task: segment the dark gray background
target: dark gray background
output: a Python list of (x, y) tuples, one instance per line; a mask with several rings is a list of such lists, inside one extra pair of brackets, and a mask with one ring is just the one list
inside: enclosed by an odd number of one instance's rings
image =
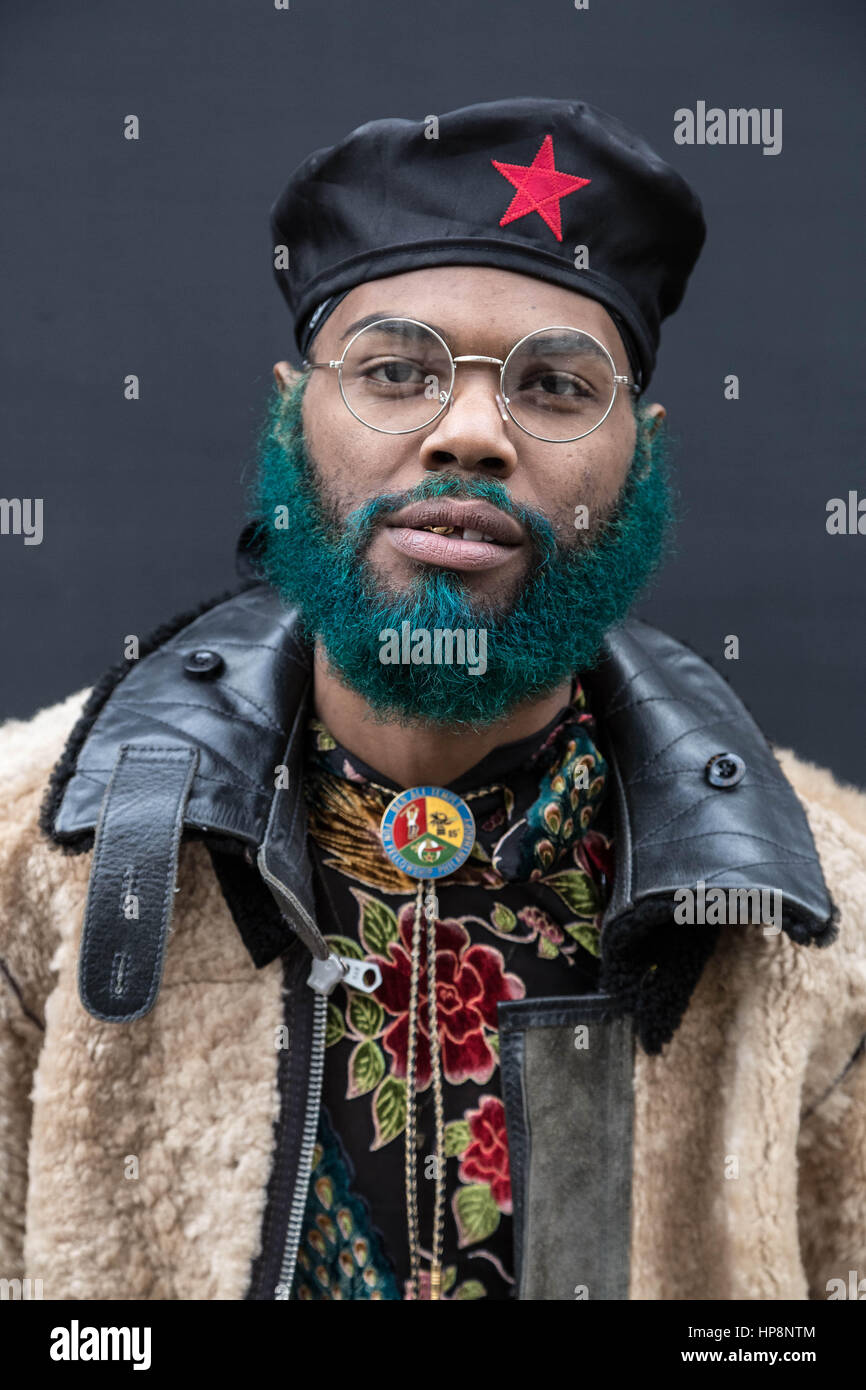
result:
[[(771, 739), (866, 785), (864, 574), (866, 536), (828, 536), (826, 500), (865, 487), (861, 438), (863, 278), (863, 17), (855, 0), (594, 1), (578, 12), (570, 0), (293, 0), (287, 12), (264, 0), (93, 0), (76, 4), (6, 0), (2, 7), (2, 120), (0, 251), (4, 272), (0, 497), (44, 497), (44, 542), (26, 548), (21, 537), (0, 535), (0, 716), (24, 716), (88, 684), (122, 655), (122, 641), (234, 583), (234, 544), (274, 359), (291, 354), (289, 320), (271, 277), (268, 208), (296, 162), (364, 121), (390, 114), (418, 118), (477, 101), (524, 95), (583, 98), (621, 117), (692, 181), (704, 203), (710, 233), (683, 308), (666, 326), (651, 396), (664, 402), (679, 441), (678, 476), (684, 514), (676, 556), (640, 613), (704, 652), (728, 676)], [(756, 147), (677, 147), (672, 113), (700, 99), (709, 105), (784, 108), (783, 150), (772, 158)], [(123, 139), (122, 118), (132, 112), (142, 121), (138, 143)], [(141, 401), (123, 401), (125, 374), (141, 376)], [(739, 374), (741, 400), (723, 400), (723, 376)], [(740, 636), (740, 661), (721, 658), (727, 633)]]

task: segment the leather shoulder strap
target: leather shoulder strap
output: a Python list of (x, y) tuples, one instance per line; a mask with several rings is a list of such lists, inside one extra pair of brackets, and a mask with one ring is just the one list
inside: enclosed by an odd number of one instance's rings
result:
[(153, 1007), (161, 981), (166, 943), (173, 911), (179, 846), (185, 810), (198, 758), (195, 747), (122, 744), (106, 791), (98, 821), (79, 960), (79, 991), (84, 1008), (105, 1022), (128, 1022), (143, 1016)]

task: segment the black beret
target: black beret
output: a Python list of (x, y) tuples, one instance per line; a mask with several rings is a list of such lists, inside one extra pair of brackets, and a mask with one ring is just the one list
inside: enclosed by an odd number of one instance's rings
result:
[(452, 264), (492, 266), (539, 277), (598, 300), (614, 318), (644, 390), (654, 367), (661, 320), (676, 310), (706, 235), (700, 200), (684, 179), (617, 119), (583, 101), (519, 98), (473, 105), (423, 120), (388, 118), (363, 124), (336, 145), (313, 152), (296, 170), (270, 212), (274, 244), (288, 249), (288, 267), (275, 255), (275, 276), (294, 318), (296, 342), (303, 357), (314, 332), (349, 290), (365, 281), (420, 268)]

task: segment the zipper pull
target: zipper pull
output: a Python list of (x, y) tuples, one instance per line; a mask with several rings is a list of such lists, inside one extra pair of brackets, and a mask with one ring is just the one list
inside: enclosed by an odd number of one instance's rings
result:
[(381, 968), (376, 964), (331, 953), (325, 960), (314, 959), (307, 983), (313, 990), (322, 995), (330, 995), (336, 985), (341, 982), (352, 988), (368, 994), (373, 993), (382, 982)]

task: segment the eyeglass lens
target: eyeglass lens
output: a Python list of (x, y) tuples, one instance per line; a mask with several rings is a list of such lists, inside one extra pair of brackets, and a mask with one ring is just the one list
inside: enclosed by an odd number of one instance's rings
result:
[[(369, 326), (358, 334), (345, 353), (341, 374), (341, 388), (348, 408), (363, 422), (386, 433), (419, 429), (437, 417), (449, 395), (453, 377), (452, 361), (440, 338), (426, 326), (393, 318)], [(612, 403), (616, 383), (609, 357), (595, 339), (573, 328), (542, 329), (524, 339), (508, 356), (504, 376), (504, 394), (511, 416), (530, 434), (550, 441), (567, 440), (583, 435), (601, 422)]]

